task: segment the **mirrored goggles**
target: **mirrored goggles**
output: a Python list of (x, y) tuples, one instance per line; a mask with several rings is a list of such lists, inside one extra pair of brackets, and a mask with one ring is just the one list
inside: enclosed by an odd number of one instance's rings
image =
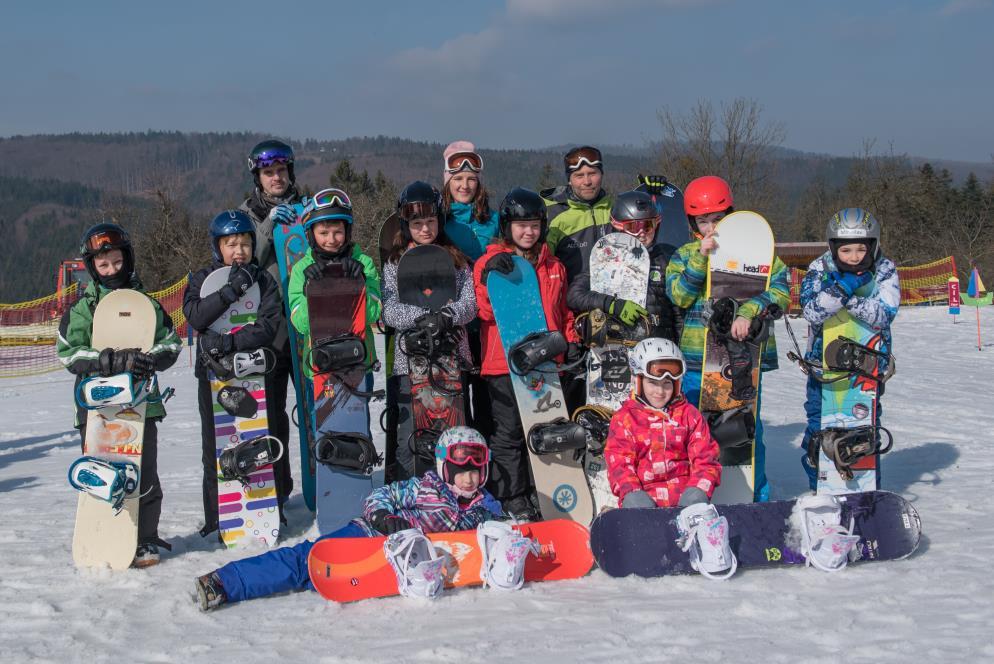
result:
[(293, 162), (293, 153), (288, 153), (285, 149), (275, 148), (269, 148), (253, 155), (249, 157), (248, 161), (250, 170), (265, 168), (277, 164), (289, 164)]
[(456, 443), (445, 448), (445, 460), (459, 466), (470, 464), (480, 467), (485, 466), (489, 460), (489, 450), (485, 445), (475, 442), (467, 442), (463, 443)]
[(483, 161), (481, 156), (474, 152), (457, 152), (447, 158), (445, 165), (445, 171), (450, 174), (459, 172), (465, 170), (469, 170), (475, 173), (482, 171), (483, 167)]
[(334, 188), (330, 188), (318, 192), (312, 199), (312, 204), (315, 209), (320, 209), (328, 207), (339, 207), (351, 210), (352, 204), (348, 196), (344, 191)]
[(434, 203), (424, 202), (415, 202), (403, 205), (400, 209), (400, 215), (403, 219), (408, 221), (416, 219), (431, 218), (437, 217), (438, 209)]
[(612, 219), (611, 223), (614, 228), (619, 231), (633, 236), (637, 236), (647, 231), (654, 230), (660, 220), (659, 216), (648, 219), (619, 221)]
[(677, 360), (655, 360), (648, 365), (646, 378), (656, 382), (660, 382), (665, 379), (669, 379), (675, 381), (679, 380), (685, 375), (685, 367), (684, 363)]
[(102, 251), (123, 247), (130, 243), (126, 232), (110, 229), (97, 232), (85, 239), (83, 245), (81, 253), (94, 255)]

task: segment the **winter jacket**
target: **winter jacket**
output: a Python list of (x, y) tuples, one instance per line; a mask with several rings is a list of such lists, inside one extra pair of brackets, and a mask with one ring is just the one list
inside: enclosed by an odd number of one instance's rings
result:
[[(482, 273), (487, 262), (495, 255), (512, 251), (504, 242), (491, 244), (484, 255), (475, 263), (473, 276), (480, 322), (482, 367), (480, 375), (503, 375), (509, 373), (504, 350), (496, 323), (486, 284), (481, 282)], [(553, 256), (547, 245), (542, 245), (535, 268), (548, 330), (563, 332), (569, 342), (578, 340), (573, 324), (573, 316), (566, 304), (566, 272), (562, 263)]]
[(822, 359), (822, 336), (824, 322), (844, 308), (852, 316), (881, 333), (882, 341), (881, 352), (891, 352), (892, 342), (890, 327), (897, 314), (900, 302), (900, 292), (898, 272), (893, 262), (882, 256), (877, 259), (873, 268), (874, 279), (858, 290), (856, 294), (847, 300), (844, 294), (833, 284), (828, 275), (838, 270), (829, 251), (811, 263), (801, 285), (800, 301), (804, 317), (810, 325), (808, 348), (805, 356), (807, 360), (820, 363)]
[[(649, 336), (666, 338), (676, 343), (680, 312), (666, 294), (665, 272), (672, 250), (668, 245), (654, 245), (649, 248), (650, 266), (645, 306), (651, 326)], [(590, 275), (589, 267), (569, 282), (568, 299), (569, 308), (577, 314), (597, 309), (607, 312), (613, 298), (609, 295), (590, 290)]]
[[(373, 367), (376, 362), (375, 342), (371, 325), (380, 318), (382, 308), (380, 284), (380, 280), (373, 260), (363, 252), (358, 245), (353, 244), (351, 257), (363, 264), (366, 290), (366, 322), (364, 339), (367, 355), (367, 367)], [(310, 325), (308, 307), (305, 293), (306, 277), (303, 272), (315, 262), (312, 249), (309, 248), (304, 256), (293, 266), (288, 287), (288, 298), (291, 322), (297, 332), (307, 340), (307, 353), (310, 349)], [(301, 366), (308, 377), (313, 377), (313, 372), (308, 362), (302, 362)]]
[[(99, 354), (104, 349), (91, 347), (93, 319), (94, 312), (100, 300), (112, 291), (92, 280), (87, 286), (81, 298), (61, 319), (56, 347), (58, 358), (67, 369), (76, 376), (76, 386), (84, 378), (99, 374)], [(154, 306), (156, 318), (154, 341), (148, 353), (154, 357), (156, 371), (164, 371), (175, 363), (181, 347), (181, 342), (174, 329), (172, 320), (157, 301), (150, 297)], [(166, 414), (163, 404), (156, 398), (159, 394), (157, 389), (148, 401), (146, 417), (152, 419), (162, 419)], [(80, 427), (85, 420), (85, 410), (77, 406), (75, 426)], [(129, 288), (145, 293), (141, 283), (135, 278)]]
[[(285, 324), (283, 314), (283, 305), (277, 283), (267, 271), (260, 270), (256, 279), (260, 289), (260, 301), (255, 321), (239, 328), (233, 335), (236, 351), (249, 351), (264, 347), (268, 347), (275, 351), (273, 343), (281, 326)], [(227, 306), (222, 302), (219, 290), (204, 297), (200, 296), (202, 285), (207, 276), (225, 265), (215, 260), (211, 266), (201, 269), (190, 277), (184, 294), (183, 311), (188, 323), (200, 334), (207, 332), (212, 324), (226, 312)], [(197, 378), (207, 378), (207, 370), (200, 351), (200, 338), (198, 335), (198, 349), (194, 373)]]
[(480, 221), (473, 217), (473, 203), (466, 203), (452, 202), (449, 213), (444, 224), (444, 232), (457, 248), (472, 261), (476, 261), (485, 251), (489, 243), (498, 236), (498, 214), (493, 211), (487, 220)]
[[(383, 267), (383, 306), (382, 319), (384, 324), (399, 332), (415, 327), (415, 320), (430, 311), (426, 308), (400, 302), (397, 280), (398, 263), (386, 262)], [(477, 306), (473, 283), (472, 271), (466, 266), (456, 270), (457, 300), (445, 306), (453, 314), (453, 322), (456, 327), (463, 328), (459, 342), (459, 355), (467, 364), (472, 365), (472, 359), (464, 327), (476, 318)], [(400, 343), (396, 343), (394, 349), (393, 376), (409, 375), (408, 358)]]
[[(703, 317), (703, 312), (706, 301), (704, 297), (708, 267), (708, 259), (700, 253), (700, 239), (680, 247), (670, 260), (666, 269), (666, 290), (670, 300), (684, 311), (683, 329), (680, 340), (680, 347), (690, 370), (701, 371), (703, 359), (706, 327)], [(746, 301), (738, 308), (738, 315), (750, 321), (769, 305), (775, 303), (786, 311), (790, 302), (787, 267), (778, 257), (774, 256), (769, 288), (761, 294)], [(771, 334), (761, 355), (761, 371), (777, 370), (778, 366), (775, 337)]]
[(593, 202), (582, 201), (573, 195), (571, 188), (567, 186), (561, 186), (544, 190), (540, 193), (547, 202), (550, 225), (546, 241), (554, 256), (562, 262), (570, 281), (586, 269), (592, 247), (597, 240), (614, 230), (610, 223), (610, 212), (614, 199), (602, 190)]
[(457, 531), (474, 529), (481, 523), (502, 515), (501, 504), (482, 486), (477, 496), (467, 503), (462, 505), (446, 483), (432, 469), (420, 477), (394, 482), (374, 490), (365, 500), (362, 517), (352, 521), (363, 529), (369, 536), (381, 536), (370, 523), (373, 514), (380, 510), (387, 510), (392, 514), (405, 519), (425, 533)]
[(662, 410), (649, 407), (633, 399), (627, 399), (611, 419), (604, 455), (611, 489), (621, 502), (629, 492), (639, 490), (647, 491), (659, 507), (676, 506), (683, 492), (690, 487), (699, 488), (710, 498), (721, 479), (718, 443), (712, 438), (706, 419), (682, 395), (678, 395)]

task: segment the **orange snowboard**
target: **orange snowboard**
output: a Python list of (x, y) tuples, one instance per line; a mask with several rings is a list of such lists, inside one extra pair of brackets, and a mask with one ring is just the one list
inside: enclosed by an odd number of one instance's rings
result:
[[(309, 555), (308, 564), (310, 578), (315, 588), (324, 598), (338, 602), (346, 602), (398, 594), (396, 577), (383, 552), (384, 537), (326, 539), (316, 542)], [(527, 556), (524, 575), (526, 581), (537, 581), (579, 578), (585, 575), (593, 565), (588, 529), (580, 523), (561, 519), (518, 525), (514, 528), (541, 544), (541, 554)], [(448, 555), (446, 587), (482, 585), (480, 574), (482, 559), (475, 530), (427, 534), (435, 547)]]

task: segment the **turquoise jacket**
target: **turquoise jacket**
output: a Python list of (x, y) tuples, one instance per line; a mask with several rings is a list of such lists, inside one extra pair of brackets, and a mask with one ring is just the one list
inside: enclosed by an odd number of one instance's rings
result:
[(498, 216), (497, 212), (492, 212), (489, 218), (483, 221), (477, 220), (473, 217), (473, 204), (453, 202), (444, 225), (444, 232), (457, 248), (471, 260), (475, 261), (484, 254), (491, 241), (498, 236), (499, 231)]

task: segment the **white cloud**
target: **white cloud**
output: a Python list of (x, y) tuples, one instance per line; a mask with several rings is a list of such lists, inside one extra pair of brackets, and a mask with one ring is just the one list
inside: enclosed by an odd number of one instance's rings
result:
[(422, 47), (411, 48), (394, 54), (390, 59), (390, 66), (401, 71), (423, 71), (430, 77), (432, 73), (464, 74), (478, 72), (486, 63), (503, 42), (501, 31), (496, 27), (489, 27), (479, 32), (463, 34), (448, 40), (434, 48)]
[(992, 6), (991, 0), (951, 0), (938, 10), (939, 15), (946, 16), (952, 16), (973, 11), (988, 9)]
[(605, 14), (618, 14), (635, 9), (650, 8), (671, 8), (690, 7), (714, 3), (713, 0), (515, 0), (507, 0), (507, 15), (514, 18), (549, 20), (569, 20)]

